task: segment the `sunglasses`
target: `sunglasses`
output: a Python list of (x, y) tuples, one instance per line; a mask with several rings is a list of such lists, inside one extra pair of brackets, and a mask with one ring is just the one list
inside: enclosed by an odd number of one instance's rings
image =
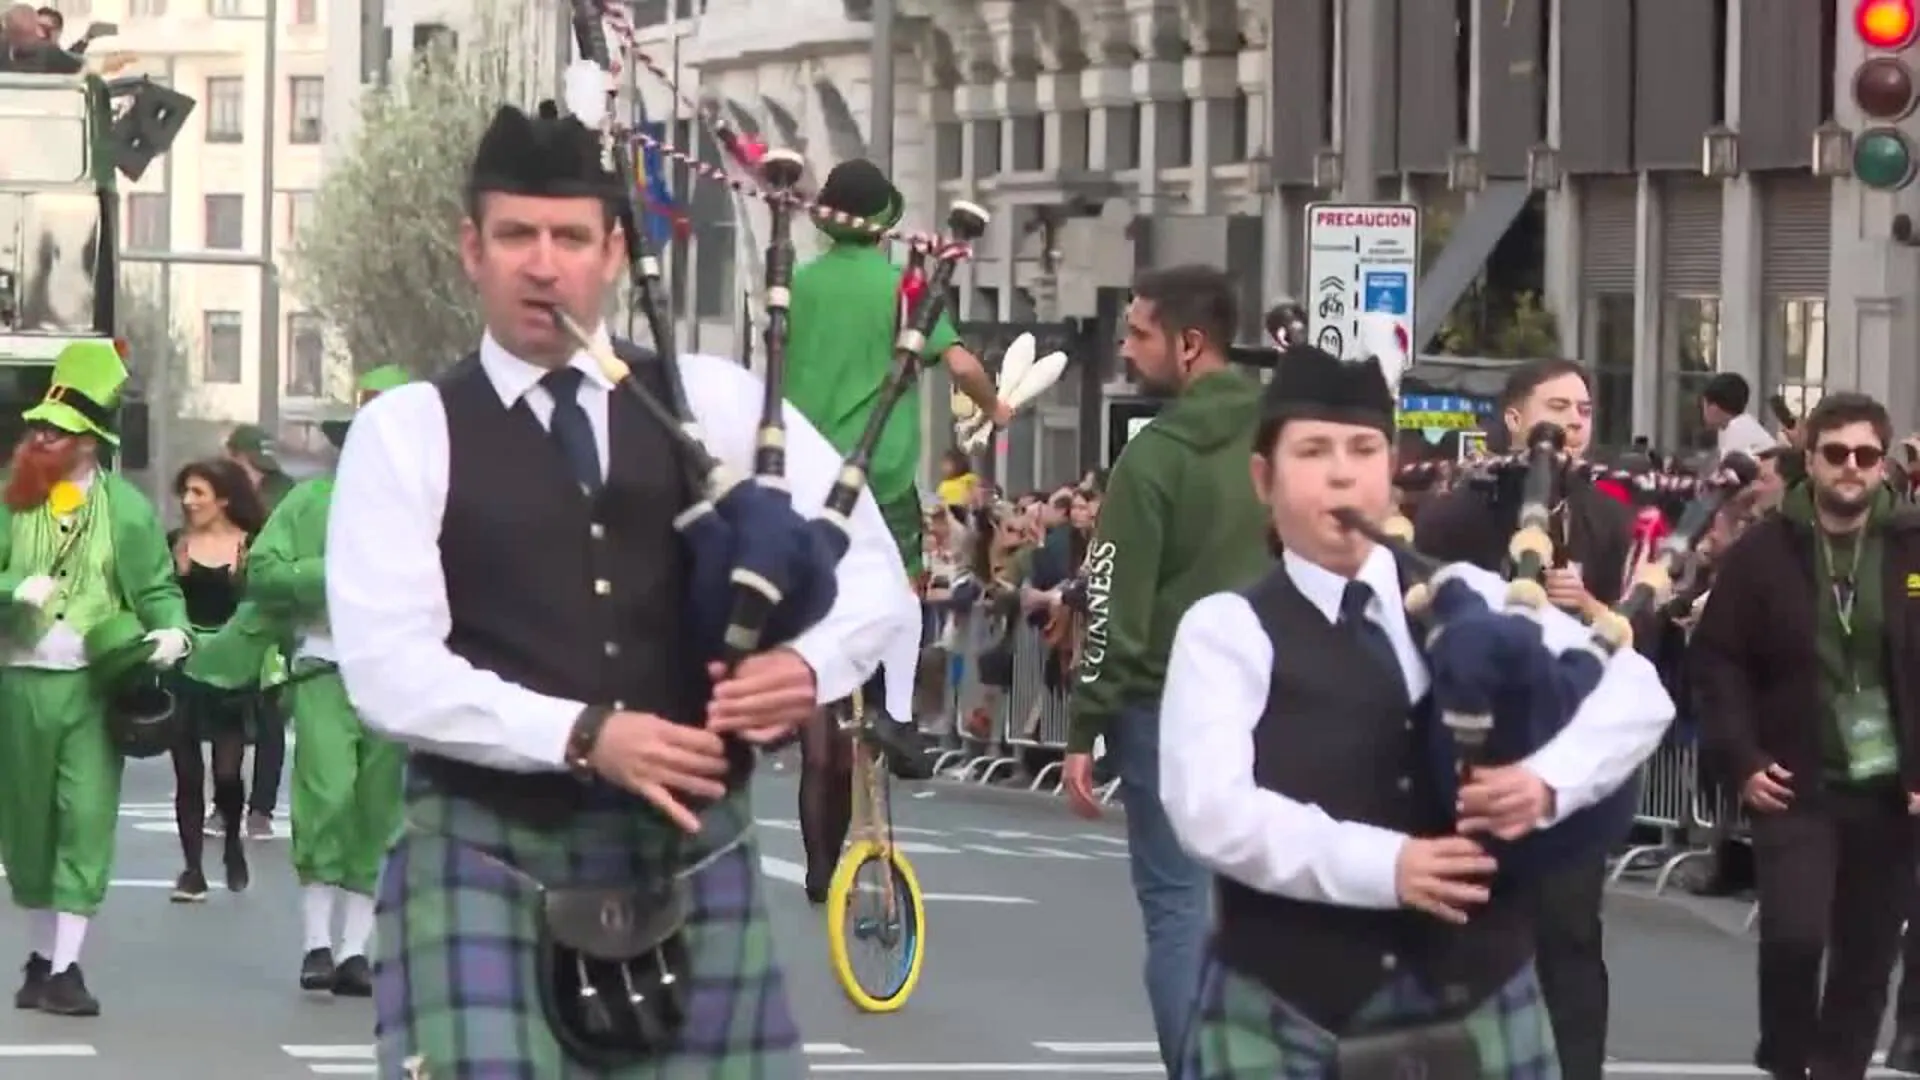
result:
[(1850, 460), (1860, 469), (1870, 469), (1876, 467), (1884, 460), (1885, 452), (1881, 447), (1869, 445), (1849, 446), (1838, 443), (1823, 443), (1818, 448), (1818, 452), (1823, 460), (1831, 467), (1844, 467)]

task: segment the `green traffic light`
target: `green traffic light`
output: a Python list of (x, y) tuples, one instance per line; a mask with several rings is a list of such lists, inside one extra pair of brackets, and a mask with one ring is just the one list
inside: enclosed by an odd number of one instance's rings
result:
[(1853, 171), (1859, 181), (1873, 190), (1890, 191), (1905, 187), (1915, 176), (1915, 157), (1913, 148), (1901, 133), (1891, 128), (1873, 128), (1860, 133), (1855, 141), (1853, 155)]

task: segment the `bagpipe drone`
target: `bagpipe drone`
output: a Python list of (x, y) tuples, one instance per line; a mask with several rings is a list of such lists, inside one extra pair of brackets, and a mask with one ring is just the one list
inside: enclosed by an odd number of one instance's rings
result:
[(615, 90), (603, 6), (595, 0), (571, 0), (573, 28), (584, 59), (566, 71), (566, 107), (581, 122), (601, 131), (608, 163), (626, 182), (628, 196), (619, 208), (627, 243), (634, 300), (649, 327), (672, 394), (663, 401), (635, 379), (629, 364), (558, 308), (554, 320), (624, 393), (629, 393), (673, 434), (697, 499), (675, 522), (688, 552), (687, 609), (692, 632), (705, 654), (731, 666), (766, 647), (791, 640), (824, 618), (837, 596), (835, 568), (849, 547), (848, 523), (867, 480), (869, 461), (889, 417), (917, 380), (928, 336), (945, 308), (954, 273), (989, 224), (989, 214), (971, 202), (954, 202), (948, 220), (949, 236), (937, 247), (923, 293), (897, 334), (893, 368), (860, 438), (848, 455), (817, 519), (807, 519), (795, 509), (785, 473), (786, 431), (783, 399), (789, 294), (795, 259), (791, 233), (795, 210), (806, 206), (794, 190), (805, 172), (805, 160), (790, 150), (770, 150), (759, 156), (758, 168), (770, 212), (771, 236), (764, 255), (765, 389), (752, 475), (739, 474), (711, 453), (685, 395), (670, 325), (659, 310), (660, 267), (641, 229), (634, 228), (632, 146), (611, 120)]
[[(1692, 499), (1650, 557), (1638, 567), (1631, 587), (1618, 605), (1593, 615), (1591, 636), (1583, 647), (1555, 653), (1543, 641), (1540, 619), (1549, 602), (1540, 580), (1555, 558), (1550, 522), (1555, 491), (1566, 471), (1564, 431), (1543, 423), (1528, 433), (1519, 523), (1507, 550), (1512, 567), (1503, 609), (1492, 608), (1455, 565), (1442, 564), (1415, 549), (1412, 523), (1398, 516), (1379, 526), (1354, 511), (1338, 512), (1341, 524), (1392, 550), (1414, 579), (1404, 599), (1410, 623), (1423, 638), (1433, 705), (1440, 718), (1429, 746), (1437, 793), (1452, 805), (1465, 778), (1476, 768), (1520, 762), (1559, 735), (1598, 684), (1609, 659), (1634, 645), (1634, 624), (1654, 614), (1670, 592), (1678, 566), (1710, 528), (1722, 504), (1752, 481), (1758, 470), (1751, 458), (1730, 454), (1711, 475), (1694, 481)], [(1511, 842), (1488, 841), (1507, 877), (1531, 877), (1578, 858), (1598, 856), (1625, 835), (1637, 803), (1637, 784), (1628, 783), (1598, 803), (1571, 814), (1555, 826)], [(1395, 346), (1362, 328), (1361, 345), (1374, 351)]]

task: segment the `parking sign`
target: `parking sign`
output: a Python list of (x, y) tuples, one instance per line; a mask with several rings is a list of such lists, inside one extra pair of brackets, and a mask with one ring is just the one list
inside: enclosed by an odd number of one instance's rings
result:
[(1420, 214), (1412, 205), (1316, 203), (1306, 207), (1306, 226), (1309, 340), (1334, 356), (1344, 356), (1357, 335), (1359, 315), (1370, 312), (1386, 313), (1397, 320), (1412, 353), (1424, 343), (1412, 341), (1419, 264)]

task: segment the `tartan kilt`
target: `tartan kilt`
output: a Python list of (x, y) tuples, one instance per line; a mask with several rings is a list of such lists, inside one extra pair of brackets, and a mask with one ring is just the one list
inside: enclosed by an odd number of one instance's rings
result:
[[(801, 1044), (776, 959), (745, 792), (735, 793), (705, 812), (703, 834), (690, 838), (650, 809), (587, 812), (557, 830), (540, 830), (505, 820), (476, 804), (417, 789), (409, 795), (406, 830), (385, 863), (379, 890), (374, 985), (379, 1076), (388, 1080), (779, 1080), (805, 1075)], [(671, 867), (688, 876), (691, 902), (687, 928), (686, 1018), (675, 1047), (640, 1063), (609, 1070), (586, 1067), (566, 1056), (544, 1017), (537, 967), (542, 886), (615, 886), (657, 877)]]
[[(1336, 1037), (1282, 1001), (1256, 979), (1230, 969), (1210, 955), (1189, 1022), (1176, 1080), (1334, 1080)], [(1464, 1019), (1478, 1049), (1482, 1068), (1477, 1077), (1447, 1077), (1434, 1080), (1559, 1080), (1561, 1074), (1548, 1015), (1533, 966), (1529, 965)], [(1409, 975), (1402, 975), (1380, 990), (1356, 1015), (1349, 1035), (1418, 1022), (1437, 1016), (1439, 1004)]]

